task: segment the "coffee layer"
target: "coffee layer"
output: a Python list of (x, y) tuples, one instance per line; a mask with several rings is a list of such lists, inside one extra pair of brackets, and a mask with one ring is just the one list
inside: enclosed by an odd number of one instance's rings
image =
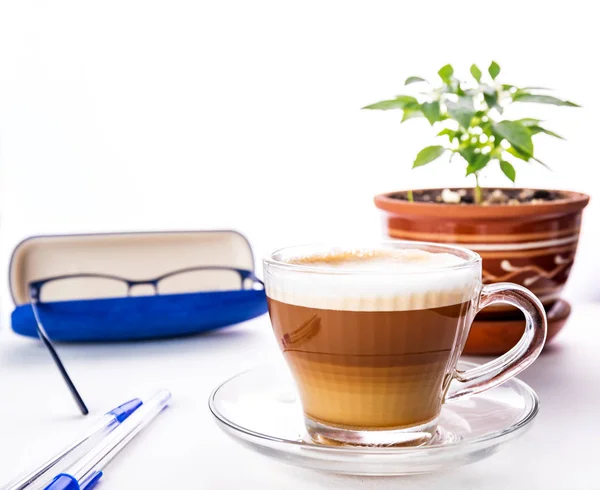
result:
[(454, 364), (466, 333), (465, 320), (471, 305), (467, 302), (437, 308), (399, 311), (352, 311), (320, 309), (288, 304), (269, 299), (269, 310), (276, 337), (297, 382), (305, 412), (311, 418), (329, 425), (373, 429), (410, 427), (428, 422), (438, 416), (441, 407), (445, 382)]
[(315, 308), (351, 311), (392, 311), (415, 310), (453, 305), (471, 300), (477, 293), (480, 283), (480, 267), (459, 267), (465, 264), (465, 260), (455, 255), (444, 253), (433, 253), (416, 249), (398, 249), (368, 250), (334, 250), (328, 253), (288, 259), (288, 263), (300, 266), (310, 266), (303, 273), (301, 267), (296, 270), (278, 270), (271, 274), (267, 270), (266, 293), (269, 298), (289, 304)]

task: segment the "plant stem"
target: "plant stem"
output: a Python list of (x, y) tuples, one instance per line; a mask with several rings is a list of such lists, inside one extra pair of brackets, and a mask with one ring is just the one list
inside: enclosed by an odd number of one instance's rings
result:
[(482, 195), (481, 188), (479, 183), (479, 179), (478, 172), (475, 172), (476, 185), (474, 189), (474, 200), (475, 204), (481, 204), (482, 200)]
[(410, 202), (414, 202), (413, 190), (408, 190), (407, 195), (408, 201)]

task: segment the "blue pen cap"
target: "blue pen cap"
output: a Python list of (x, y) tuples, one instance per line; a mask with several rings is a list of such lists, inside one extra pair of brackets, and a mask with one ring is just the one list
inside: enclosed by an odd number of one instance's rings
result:
[(91, 478), (87, 480), (87, 481), (82, 488), (74, 476), (64, 473), (57, 475), (51, 483), (46, 486), (44, 490), (91, 490), (98, 482), (103, 475), (104, 474), (100, 471), (93, 474)]
[(44, 490), (80, 490), (80, 487), (77, 481), (73, 476), (64, 473), (56, 476), (50, 484), (46, 486)]
[(121, 423), (138, 408), (143, 404), (142, 399), (136, 398), (131, 400), (108, 412), (107, 411), (107, 415), (112, 415), (116, 418), (119, 423)]
[(98, 472), (94, 473), (90, 479), (88, 481), (82, 488), (82, 490), (90, 490), (94, 487), (96, 486), (103, 474), (102, 470)]

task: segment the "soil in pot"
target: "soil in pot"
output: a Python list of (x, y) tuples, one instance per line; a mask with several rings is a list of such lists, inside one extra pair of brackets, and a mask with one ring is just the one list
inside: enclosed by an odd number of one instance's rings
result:
[[(544, 203), (564, 199), (568, 196), (558, 191), (538, 189), (484, 189), (481, 190), (482, 194), (481, 206), (500, 205), (514, 205)], [(444, 189), (431, 189), (417, 190), (413, 191), (413, 200), (417, 202), (453, 204), (464, 204), (462, 205), (474, 204), (474, 189), (470, 188), (456, 190)], [(409, 202), (408, 192), (397, 192), (387, 195), (391, 198)]]

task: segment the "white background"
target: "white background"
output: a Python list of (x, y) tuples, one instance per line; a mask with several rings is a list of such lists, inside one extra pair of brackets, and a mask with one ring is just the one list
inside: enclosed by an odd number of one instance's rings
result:
[[(401, 93), (406, 76), (417, 74), (434, 79), (437, 68), (450, 61), (465, 77), (472, 62), (485, 66), (493, 59), (502, 65), (501, 82), (553, 87), (558, 95), (581, 103), (584, 109), (529, 105), (506, 116), (536, 115), (549, 120), (547, 126), (568, 138), (567, 143), (541, 135), (536, 139), (538, 153), (555, 171), (524, 163), (518, 167), (518, 185), (572, 189), (600, 196), (600, 163), (597, 130), (599, 69), (591, 50), (600, 43), (593, 1), (449, 2), (349, 1), (133, 1), (0, 1), (0, 153), (2, 160), (2, 265), (19, 239), (32, 234), (124, 230), (235, 228), (248, 235), (260, 257), (275, 247), (347, 235), (379, 236), (380, 218), (371, 201), (374, 194), (408, 187), (465, 185), (462, 164), (441, 162), (411, 172), (410, 166), (416, 152), (432, 141), (433, 132), (425, 120), (413, 120), (399, 126), (399, 112), (360, 111), (361, 106)], [(600, 299), (600, 289), (594, 277), (600, 266), (594, 250), (600, 247), (599, 227), (586, 227), (569, 295)], [(495, 167), (483, 181), (488, 186), (508, 183)], [(600, 221), (594, 202), (587, 210), (586, 224)]]
[[(472, 61), (486, 67), (493, 58), (502, 66), (500, 82), (553, 87), (558, 95), (583, 104), (583, 109), (530, 106), (506, 116), (537, 116), (548, 120), (547, 126), (568, 138), (566, 143), (538, 135), (535, 150), (555, 171), (525, 164), (517, 167), (518, 185), (579, 190), (595, 196), (587, 211), (579, 254), (566, 295), (574, 302), (599, 301), (600, 189), (598, 66), (594, 47), (600, 46), (596, 7), (592, 1), (418, 2), (384, 1), (145, 0), (64, 1), (0, 0), (0, 161), (1, 169), (0, 278), (16, 243), (28, 235), (123, 230), (234, 228), (248, 235), (259, 257), (278, 246), (350, 236), (375, 237), (381, 233), (380, 217), (371, 200), (376, 193), (411, 187), (464, 185), (462, 167), (441, 162), (412, 172), (409, 167), (418, 149), (431, 143), (432, 130), (422, 119), (399, 124), (400, 114), (360, 111), (361, 106), (401, 93), (404, 79), (411, 74), (434, 78), (438, 68), (449, 61), (465, 76)], [(217, 338), (130, 346), (129, 381), (108, 387), (101, 371), (89, 371), (88, 356), (116, 377), (120, 376), (119, 354), (125, 347), (67, 346), (62, 349), (73, 370), (98, 388), (93, 401), (95, 410), (106, 408), (106, 392), (126, 396), (134, 385), (150, 389), (158, 381), (176, 375), (182, 413), (199, 424), (207, 414), (195, 411), (218, 380), (263, 359), (256, 350), (239, 357)], [(560, 423), (559, 438), (574, 435), (562, 422), (568, 414), (588, 423), (581, 437), (594, 425), (585, 390), (594, 384), (580, 373), (592, 373), (597, 342), (587, 342), (587, 330), (596, 327), (583, 309), (564, 341), (526, 377), (550, 407), (526, 443), (454, 479), (460, 488), (479, 488), (489, 474), (500, 488), (519, 487), (508, 479), (511, 465), (557, 443), (550, 428)], [(36, 375), (43, 397), (62, 389), (43, 351), (5, 331), (8, 340), (2, 361), (2, 395), (13, 401), (1, 405), (12, 415), (29, 391), (20, 391)], [(564, 458), (556, 451), (541, 456), (537, 473), (521, 468), (518, 478), (534, 474), (545, 488), (583, 488), (592, 450), (591, 439), (573, 438), (562, 448), (573, 453), (571, 469), (559, 467)], [(206, 471), (226, 474), (230, 484), (252, 481), (280, 489), (290, 474), (316, 487), (316, 476), (299, 476), (280, 468), (243, 463), (238, 478), (220, 454), (244, 455), (218, 435), (212, 424), (204, 428), (217, 447)], [(76, 433), (69, 419), (49, 415), (36, 419), (27, 411), (13, 419), (20, 435), (29, 427), (31, 435)], [(15, 465), (29, 462), (28, 449), (15, 437), (2, 445), (2, 460)], [(213, 364), (200, 364), (201, 340), (224, 358), (222, 372), (213, 372)], [(127, 488), (136, 488), (133, 459), (118, 461)], [(443, 478), (413, 480), (413, 488), (438, 488)], [(206, 447), (195, 439), (185, 446), (194, 462)], [(493, 168), (483, 182), (490, 186), (507, 184), (499, 172)], [(52, 414), (71, 413), (73, 408), (65, 393)], [(150, 370), (158, 358), (172, 359), (169, 373)], [(5, 283), (0, 289), (4, 315), (12, 308)], [(266, 346), (242, 328), (249, 350)], [(348, 480), (332, 480), (322, 487), (348, 488)], [(137, 468), (147, 465), (147, 455), (138, 445)], [(54, 445), (50, 439), (35, 455), (46, 454)], [(191, 391), (187, 377), (198, 379), (198, 391)], [(185, 433), (185, 427), (168, 425), (170, 431)], [(193, 474), (180, 460), (177, 469)], [(213, 482), (212, 489), (233, 487)], [(589, 450), (577, 452), (587, 440)], [(3, 479), (13, 472), (3, 467)], [(378, 486), (369, 481), (359, 488)]]

